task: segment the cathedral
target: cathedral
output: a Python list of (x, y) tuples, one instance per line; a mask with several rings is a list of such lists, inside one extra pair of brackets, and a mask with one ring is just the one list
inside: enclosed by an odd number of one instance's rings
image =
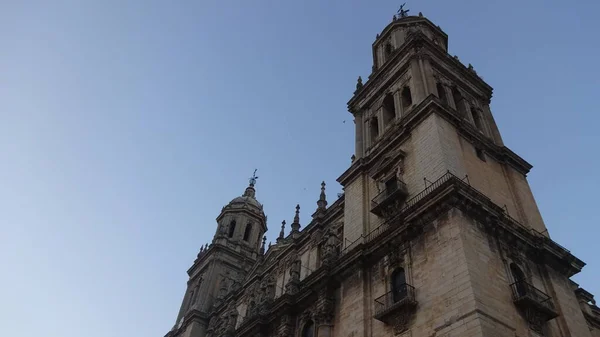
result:
[(431, 337), (493, 337), (538, 336), (561, 337), (600, 337), (600, 311), (591, 294), (570, 279), (586, 264), (550, 238), (526, 178), (532, 165), (505, 146), (490, 109), (492, 89), (470, 65), (466, 66), (448, 52), (448, 35), (420, 13), (411, 17), (403, 9), (376, 37), (372, 45), (373, 65), (371, 74), (364, 82), (360, 77), (347, 107), (355, 123), (355, 150), (350, 167), (337, 178), (344, 191), (335, 201), (328, 201), (324, 182), (311, 220), (300, 220), (298, 205), (292, 224), (283, 223), (275, 244), (266, 246), (266, 216), (256, 194), (256, 181), (253, 177), (243, 193), (224, 206), (216, 219), (216, 232), (211, 243), (201, 247), (196, 260), (188, 270), (189, 280), (174, 326), (164, 337)]

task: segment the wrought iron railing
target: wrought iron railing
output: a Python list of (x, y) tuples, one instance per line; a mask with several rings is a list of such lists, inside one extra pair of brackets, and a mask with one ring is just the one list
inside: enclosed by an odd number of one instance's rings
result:
[(381, 192), (375, 196), (372, 200), (372, 207), (376, 207), (384, 202), (389, 198), (395, 197), (401, 194), (406, 194), (408, 190), (406, 184), (400, 180), (396, 180), (396, 183), (387, 187)]
[(545, 311), (548, 313), (555, 313), (556, 311), (555, 307), (550, 296), (543, 292), (524, 280), (520, 280), (515, 282), (510, 286), (512, 290), (513, 298), (516, 304), (522, 303), (528, 305), (532, 304)]
[(393, 311), (396, 309), (412, 306), (416, 304), (415, 297), (415, 288), (410, 285), (405, 283), (393, 290), (375, 299), (375, 315), (373, 316), (380, 318)]

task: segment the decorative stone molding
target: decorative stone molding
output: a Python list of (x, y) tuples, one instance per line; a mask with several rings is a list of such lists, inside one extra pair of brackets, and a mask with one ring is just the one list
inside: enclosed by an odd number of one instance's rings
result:
[(329, 325), (333, 324), (334, 314), (334, 302), (333, 295), (330, 289), (326, 287), (319, 290), (318, 295), (316, 321), (317, 325)]

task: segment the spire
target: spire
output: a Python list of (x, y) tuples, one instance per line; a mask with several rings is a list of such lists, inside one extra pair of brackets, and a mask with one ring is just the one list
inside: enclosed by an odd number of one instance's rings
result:
[(283, 241), (285, 233), (285, 228), (286, 222), (284, 219), (282, 222), (281, 230), (277, 239), (277, 243)]
[(324, 181), (321, 184), (321, 191), (319, 199), (317, 202), (317, 209), (315, 213), (313, 214), (313, 218), (319, 217), (323, 215), (326, 209), (327, 203), (325, 191), (325, 187), (326, 185)]
[(325, 187), (326, 185), (324, 181), (321, 184), (321, 191), (320, 195), (319, 200), (317, 203), (319, 211), (320, 210), (325, 210), (327, 205), (325, 190)]
[(297, 204), (295, 213), (294, 220), (291, 226), (292, 234), (300, 233), (299, 232), (301, 226), (300, 225), (299, 213), (300, 209), (300, 208), (299, 204)]

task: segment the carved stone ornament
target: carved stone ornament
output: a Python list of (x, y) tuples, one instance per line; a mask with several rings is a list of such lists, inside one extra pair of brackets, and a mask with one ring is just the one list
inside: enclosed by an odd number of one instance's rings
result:
[(397, 179), (402, 181), (403, 180), (404, 170), (404, 160), (401, 158), (398, 163), (396, 167), (396, 177)]
[(433, 76), (436, 81), (436, 82), (440, 83), (445, 86), (451, 87), (452, 86), (452, 82), (448, 79), (442, 75), (438, 72), (434, 72)]
[(409, 323), (410, 323), (411, 313), (407, 311), (400, 311), (394, 318), (393, 325), (394, 333), (395, 335), (400, 334), (404, 332), (408, 329)]
[(279, 323), (277, 335), (279, 337), (288, 337), (293, 336), (293, 325), (291, 316), (287, 314), (283, 314), (285, 315), (282, 315)]

